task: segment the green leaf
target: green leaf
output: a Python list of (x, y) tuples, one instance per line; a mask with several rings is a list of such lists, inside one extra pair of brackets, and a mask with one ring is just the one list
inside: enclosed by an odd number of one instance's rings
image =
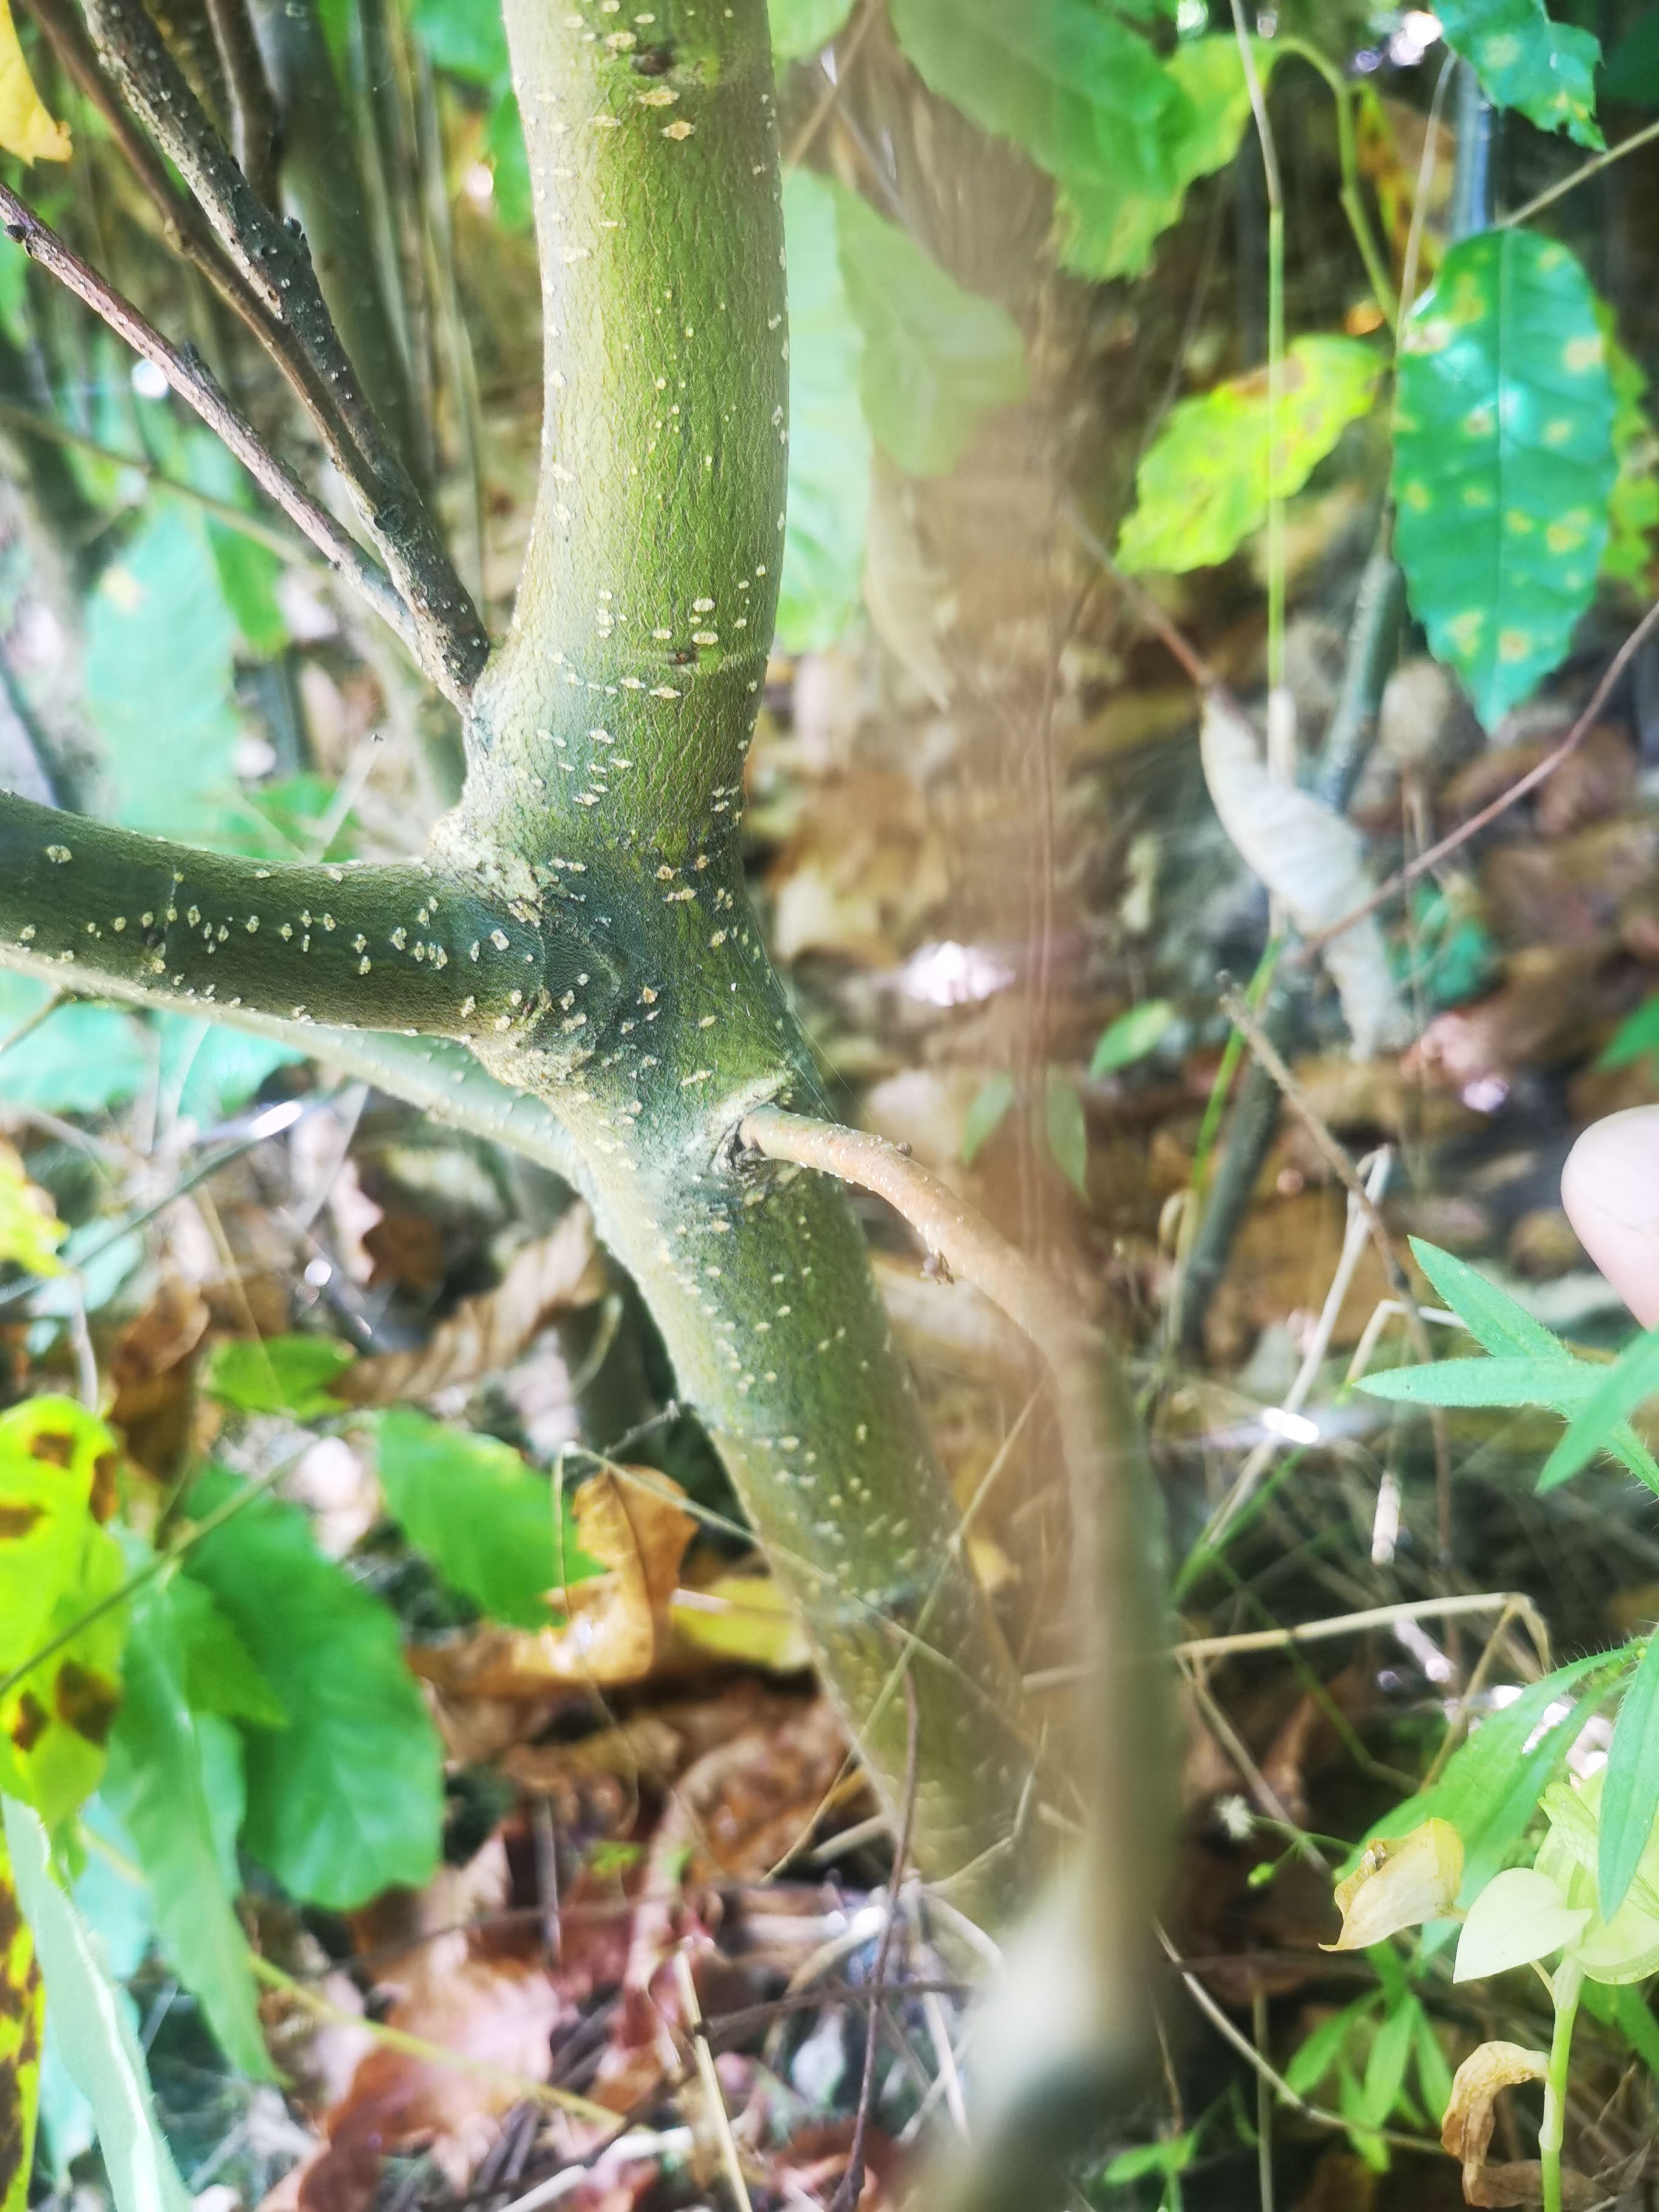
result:
[(1619, 466), (1612, 441), (1615, 398), (1594, 297), (1581, 266), (1565, 246), (1522, 229), (1484, 232), (1452, 247), (1431, 291), (1415, 307), (1402, 336), (1395, 426), (1396, 545), (1413, 608), (1437, 655), (1455, 670), (1487, 728), (1531, 691), (1565, 654), (1575, 624), (1590, 601), (1608, 528), (1607, 507)]
[(514, 234), (528, 234), (533, 227), (533, 198), (526, 149), (516, 96), (509, 85), (501, 91), (489, 116), (484, 139), (484, 149), (491, 162), (493, 179), (491, 207), (503, 228)]
[(1659, 1636), (1651, 1637), (1621, 1703), (1607, 1758), (1601, 1796), (1597, 1865), (1598, 1909), (1604, 1920), (1610, 1920), (1624, 1901), (1659, 1815)]
[(1410, 1238), (1410, 1250), (1440, 1299), (1455, 1313), (1465, 1327), (1489, 1352), (1537, 1356), (1547, 1359), (1571, 1356), (1563, 1342), (1516, 1301), (1465, 1261), (1420, 1238)]
[(350, 1348), (331, 1339), (312, 1335), (284, 1335), (270, 1338), (228, 1340), (213, 1347), (203, 1385), (209, 1395), (241, 1411), (261, 1413), (286, 1413), (301, 1420), (315, 1419), (343, 1409), (329, 1388), (356, 1358)]
[(1659, 1330), (1638, 1337), (1611, 1368), (1602, 1369), (1600, 1386), (1574, 1415), (1540, 1474), (1538, 1486), (1540, 1492), (1557, 1486), (1581, 1470), (1599, 1449), (1610, 1449), (1615, 1431), (1638, 1406), (1659, 1389)]
[(836, 36), (851, 12), (852, 0), (768, 0), (773, 53), (778, 62), (797, 60), (817, 53)]
[[(106, 566), (88, 603), (84, 672), (87, 704), (106, 750), (113, 818), (126, 827), (211, 843), (226, 799), (235, 789), (234, 756), (241, 729), (233, 706), (234, 628), (201, 518), (171, 501), (157, 504), (118, 558)], [(167, 732), (166, 744), (156, 744), (157, 731)]]
[[(317, 1552), (303, 1513), (267, 1498), (254, 1502), (196, 1546), (187, 1571), (207, 1588), (231, 1622), (289, 1717), (285, 1729), (246, 1732), (247, 1808), (243, 1845), (296, 1898), (345, 1911), (394, 1884), (419, 1887), (437, 1863), (442, 1806), (441, 1748), (416, 1684), (404, 1663), (398, 1625), (391, 1611)], [(221, 1503), (235, 1487), (230, 1476), (216, 1470), (193, 1486), (189, 1507), (198, 1516)]]
[[(1231, 161), (1249, 113), (1249, 99), (1236, 42), (1225, 34), (1183, 43), (1167, 64), (1111, 13), (1085, 0), (893, 0), (891, 17), (902, 46), (931, 89), (958, 106), (983, 129), (1018, 143), (1060, 186), (1056, 211), (1064, 264), (1079, 275), (1097, 279), (1144, 272), (1158, 234), (1180, 216), (1187, 189), (1194, 179)], [(1262, 74), (1271, 66), (1272, 49), (1257, 46)]]
[(510, 60), (499, 0), (413, 0), (412, 18), (414, 27), (434, 66), (467, 82), (495, 88), (510, 75)]
[(1607, 101), (1650, 106), (1659, 104), (1659, 14), (1650, 12), (1639, 15), (1607, 58), (1602, 74), (1602, 94)]
[(1603, 577), (1638, 586), (1645, 580), (1652, 559), (1651, 537), (1659, 522), (1659, 445), (1643, 403), (1649, 382), (1640, 366), (1615, 336), (1612, 312), (1598, 300), (1597, 318), (1607, 343), (1609, 368), (1615, 403), (1612, 436), (1618, 471), (1608, 503), (1609, 536), (1599, 568)]
[(45, 1395), (0, 1413), (0, 1675), (27, 1669), (0, 1698), (0, 1787), (36, 1808), (54, 1826), (97, 1787), (119, 1699), (119, 1659), (126, 1626), (121, 1607), (108, 1609), (53, 1650), (46, 1648), (122, 1585), (126, 1572), (120, 1547), (102, 1524), (115, 1507), (113, 1441), (105, 1426), (73, 1400)]
[(1495, 1407), (1536, 1406), (1563, 1413), (1589, 1401), (1607, 1370), (1560, 1352), (1547, 1359), (1540, 1356), (1455, 1358), (1370, 1375), (1359, 1381), (1358, 1389), (1379, 1399), (1451, 1407)]
[(870, 494), (871, 441), (859, 398), (864, 343), (848, 301), (841, 265), (835, 189), (822, 177), (798, 167), (786, 178), (783, 194), (789, 301), (789, 428), (787, 516), (777, 630), (781, 649), (795, 653), (823, 650), (846, 630), (860, 606)]
[(1516, 108), (1541, 130), (1565, 131), (1580, 144), (1599, 151), (1606, 143), (1595, 120), (1595, 76), (1601, 52), (1599, 42), (1590, 33), (1550, 19), (1540, 0), (1448, 0), (1436, 9), (1447, 45), (1474, 66), (1483, 90), (1496, 106)]
[(1109, 2186), (1121, 2186), (1149, 2175), (1172, 2176), (1186, 2171), (1196, 2153), (1201, 2128), (1196, 2124), (1179, 2135), (1126, 2149), (1109, 2160), (1099, 2179)]
[(907, 234), (856, 194), (837, 185), (835, 190), (841, 270), (848, 305), (864, 336), (860, 386), (866, 418), (878, 441), (901, 468), (920, 477), (943, 475), (955, 465), (984, 415), (1021, 399), (1027, 387), (1024, 345), (1018, 326), (1002, 307), (963, 288)]
[[(289, 641), (289, 628), (276, 596), (276, 585), (285, 564), (270, 547), (210, 515), (205, 517), (206, 534), (224, 600), (247, 648), (257, 657), (270, 658), (283, 651)], [(186, 478), (197, 489), (252, 513), (252, 498), (246, 473), (216, 437), (198, 428), (180, 441)]]
[(0, 1836), (0, 2212), (27, 2212), (40, 2085), (40, 2048), (44, 2028), (44, 1991), (29, 1927), (20, 1913), (4, 1838)]
[(4, 1832), (20, 1902), (32, 1930), (48, 1994), (58, 2042), (76, 2083), (90, 2101), (116, 2212), (189, 2212), (190, 2200), (157, 2123), (145, 2066), (134, 2032), (97, 1942), (52, 1874), (46, 1831), (36, 1813), (11, 1797), (3, 1799)]
[(1381, 369), (1379, 356), (1358, 341), (1342, 337), (1298, 337), (1290, 348), (1285, 365), (1279, 452), (1271, 482), (1266, 372), (1253, 372), (1177, 404), (1139, 466), (1135, 506), (1121, 531), (1117, 558), (1125, 569), (1178, 572), (1224, 562), (1265, 522), (1271, 489), (1287, 497), (1303, 487), (1315, 466), (1332, 451), (1345, 428), (1370, 408)]
[(1324, 2081), (1354, 2032), (1371, 2017), (1379, 2001), (1378, 1991), (1369, 1990), (1320, 2023), (1294, 2051), (1285, 2067), (1285, 2080), (1297, 2094), (1308, 2095)]
[[(1466, 1849), (1460, 1904), (1469, 1905), (1502, 1864), (1526, 1828), (1546, 1786), (1608, 1691), (1632, 1662), (1629, 1653), (1583, 1655), (1522, 1690), (1510, 1703), (1486, 1717), (1451, 1756), (1438, 1781), (1374, 1822), (1365, 1838), (1404, 1837), (1432, 1816), (1446, 1820), (1457, 1828)], [(1547, 1726), (1547, 1711), (1573, 1688), (1581, 1692), (1565, 1716)]]
[(1594, 1065), (1600, 1068), (1615, 1068), (1659, 1054), (1659, 994), (1649, 998), (1624, 1019)]
[(1086, 1200), (1088, 1141), (1086, 1121), (1083, 1101), (1075, 1085), (1057, 1070), (1050, 1069), (1047, 1088), (1045, 1126), (1048, 1148), (1052, 1158), (1079, 1194)]
[(1438, 2131), (1453, 2091), (1453, 2073), (1430, 2015), (1419, 2004), (1415, 2035), (1418, 2084), (1433, 2130)]
[(550, 1618), (545, 1594), (552, 1588), (600, 1572), (599, 1565), (581, 1550), (568, 1500), (562, 1522), (551, 1481), (529, 1469), (517, 1451), (491, 1437), (458, 1431), (411, 1409), (398, 1407), (382, 1415), (375, 1424), (378, 1463), (388, 1511), (414, 1546), (428, 1556), (449, 1583), (474, 1601), (492, 1619), (520, 1627), (544, 1627)]
[(172, 1617), (180, 1648), (185, 1697), (194, 1713), (242, 1721), (261, 1728), (286, 1728), (289, 1715), (231, 1622), (203, 1584), (180, 1575), (169, 1583)]
[(155, 1583), (135, 1597), (123, 1671), (125, 1698), (112, 1739), (103, 1793), (129, 1832), (150, 1892), (158, 1936), (168, 1962), (199, 2002), (225, 2055), (242, 2073), (264, 2081), (276, 2078), (261, 2034), (246, 1942), (225, 1876), (210, 1804), (199, 1725), (185, 1698), (184, 1660), (170, 1586)]
[(1003, 1071), (988, 1077), (976, 1093), (965, 1115), (960, 1154), (963, 1165), (969, 1165), (1002, 1124), (1017, 1096), (1014, 1077)]
[(158, 1042), (161, 1079), (168, 1093), (177, 1099), (179, 1110), (205, 1127), (244, 1106), (276, 1066), (293, 1064), (304, 1057), (298, 1052), (223, 1025), (166, 1014), (151, 1018)]
[[(40, 1026), (5, 1050), (3, 1065), (4, 1095), (14, 1105), (42, 1107), (59, 1114), (90, 1115), (106, 1111), (133, 1097), (155, 1064), (141, 1021), (117, 1010), (71, 1003), (58, 1008)], [(52, 995), (50, 987), (27, 976), (0, 970), (0, 1046), (44, 1006)]]
[(1373, 2039), (1363, 2081), (1359, 2117), (1372, 2127), (1382, 2126), (1393, 2112), (1403, 2089), (1422, 2012), (1417, 1999), (1408, 1995), (1387, 2012)]
[(1097, 1042), (1090, 1064), (1091, 1076), (1098, 1079), (1112, 1074), (1147, 1057), (1156, 1048), (1176, 1018), (1176, 1011), (1170, 1000), (1152, 1000), (1128, 1010), (1109, 1024)]

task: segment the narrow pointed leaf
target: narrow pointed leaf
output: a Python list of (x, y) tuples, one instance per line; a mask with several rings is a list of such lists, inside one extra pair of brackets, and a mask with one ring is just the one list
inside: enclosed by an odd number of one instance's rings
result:
[(1520, 228), (1483, 233), (1455, 245), (1402, 333), (1394, 467), (1397, 549), (1413, 611), (1425, 625), (1434, 653), (1457, 672), (1482, 723), (1490, 728), (1559, 664), (1592, 596), (1608, 528), (1607, 503), (1619, 468), (1613, 440), (1615, 398), (1594, 295), (1581, 265), (1564, 246)]
[(1449, 1359), (1428, 1364), (1379, 1372), (1362, 1378), (1357, 1388), (1380, 1399), (1452, 1407), (1537, 1406), (1563, 1412), (1587, 1402), (1608, 1371), (1601, 1366), (1574, 1359), (1559, 1350), (1553, 1358), (1497, 1357)]
[(1567, 1356), (1561, 1340), (1514, 1299), (1465, 1262), (1421, 1238), (1410, 1239), (1411, 1251), (1443, 1303), (1455, 1311), (1472, 1335), (1491, 1353), (1537, 1354), (1547, 1358)]
[(1609, 1752), (1601, 1794), (1597, 1864), (1598, 1908), (1604, 1919), (1610, 1919), (1624, 1902), (1659, 1814), (1659, 1636), (1652, 1637), (1621, 1703)]
[(70, 2075), (91, 2105), (116, 2212), (188, 2212), (190, 2200), (158, 2124), (143, 2058), (97, 1942), (52, 1873), (46, 1832), (36, 1814), (14, 1798), (0, 1801), (19, 1899), (33, 1934), (61, 2049)]
[(1576, 1414), (1540, 1473), (1538, 1487), (1541, 1492), (1578, 1473), (1600, 1449), (1609, 1449), (1619, 1427), (1643, 1401), (1659, 1390), (1659, 1330), (1640, 1336), (1610, 1369), (1604, 1370), (1599, 1388)]

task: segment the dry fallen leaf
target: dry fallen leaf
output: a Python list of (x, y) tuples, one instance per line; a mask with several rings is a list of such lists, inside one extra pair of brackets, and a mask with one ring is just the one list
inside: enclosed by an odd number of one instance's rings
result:
[(537, 1698), (554, 1684), (605, 1687), (647, 1677), (673, 1640), (671, 1606), (696, 1522), (676, 1501), (684, 1493), (672, 1480), (653, 1468), (606, 1468), (582, 1485), (572, 1500), (580, 1546), (589, 1556), (612, 1571), (571, 1585), (562, 1595), (568, 1625), (537, 1632), (483, 1629), (457, 1645), (432, 1647), (415, 1656), (417, 1670), (445, 1692), (484, 1698)]
[[(1364, 864), (1359, 835), (1347, 820), (1310, 793), (1270, 775), (1252, 725), (1223, 695), (1213, 691), (1206, 700), (1201, 727), (1201, 757), (1209, 793), (1227, 835), (1252, 872), (1288, 909), (1300, 929), (1310, 936), (1335, 923), (1368, 899), (1375, 887)], [(1367, 1059), (1408, 1034), (1408, 1021), (1389, 968), (1383, 938), (1374, 917), (1367, 916), (1322, 948), (1321, 958), (1337, 988), (1358, 1059)]]
[(426, 1401), (454, 1386), (470, 1384), (512, 1364), (550, 1315), (590, 1304), (603, 1293), (604, 1276), (587, 1208), (578, 1202), (566, 1212), (553, 1231), (518, 1251), (496, 1289), (465, 1299), (419, 1351), (386, 1353), (357, 1361), (333, 1385), (338, 1395), (356, 1407), (374, 1407)]

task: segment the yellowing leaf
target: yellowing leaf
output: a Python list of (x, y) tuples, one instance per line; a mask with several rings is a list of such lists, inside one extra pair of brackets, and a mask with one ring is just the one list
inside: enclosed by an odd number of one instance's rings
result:
[(52, 1275), (64, 1271), (55, 1249), (66, 1233), (63, 1224), (57, 1219), (50, 1199), (29, 1181), (21, 1158), (10, 1145), (0, 1139), (0, 1262), (11, 1262), (36, 1275)]
[(11, 15), (9, 0), (0, 0), (0, 147), (26, 161), (69, 161), (72, 149), (69, 129), (51, 118), (33, 83)]
[(1334, 1951), (1363, 1949), (1401, 1929), (1451, 1914), (1462, 1877), (1463, 1848), (1457, 1830), (1447, 1820), (1432, 1817), (1402, 1839), (1380, 1839), (1368, 1847), (1354, 1873), (1335, 1887), (1335, 1901), (1344, 1918), (1338, 1941), (1321, 1948)]
[(23, 2212), (27, 2202), (39, 2091), (40, 2039), (43, 2027), (44, 1992), (29, 1929), (19, 1909), (3, 1836), (0, 1833), (0, 2212)]
[(1137, 471), (1136, 507), (1123, 526), (1117, 555), (1124, 569), (1179, 572), (1224, 562), (1266, 520), (1270, 489), (1285, 498), (1301, 489), (1315, 466), (1332, 451), (1346, 426), (1369, 410), (1382, 368), (1378, 356), (1356, 340), (1337, 336), (1308, 336), (1292, 343), (1285, 366), (1277, 452), (1269, 454), (1267, 377), (1256, 370), (1176, 405)]
[(696, 1589), (677, 1590), (671, 1614), (678, 1640), (724, 1656), (785, 1674), (798, 1671), (811, 1664), (811, 1649), (779, 1584), (766, 1574), (728, 1573)]

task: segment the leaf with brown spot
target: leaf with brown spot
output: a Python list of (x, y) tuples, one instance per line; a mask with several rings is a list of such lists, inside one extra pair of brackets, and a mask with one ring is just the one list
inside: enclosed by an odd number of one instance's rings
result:
[(38, 2100), (44, 1993), (31, 1934), (20, 1911), (3, 1838), (0, 1836), (0, 2212), (23, 2212), (27, 2202)]
[(118, 1705), (120, 1661), (126, 1623), (120, 1608), (108, 1609), (53, 1650), (47, 1648), (122, 1585), (126, 1572), (120, 1547), (101, 1525), (116, 1504), (116, 1464), (111, 1436), (102, 1423), (72, 1400), (41, 1396), (0, 1415), (0, 1676), (19, 1675), (0, 1698), (0, 1786), (33, 1806), (53, 1825), (98, 1786), (108, 1735)]

